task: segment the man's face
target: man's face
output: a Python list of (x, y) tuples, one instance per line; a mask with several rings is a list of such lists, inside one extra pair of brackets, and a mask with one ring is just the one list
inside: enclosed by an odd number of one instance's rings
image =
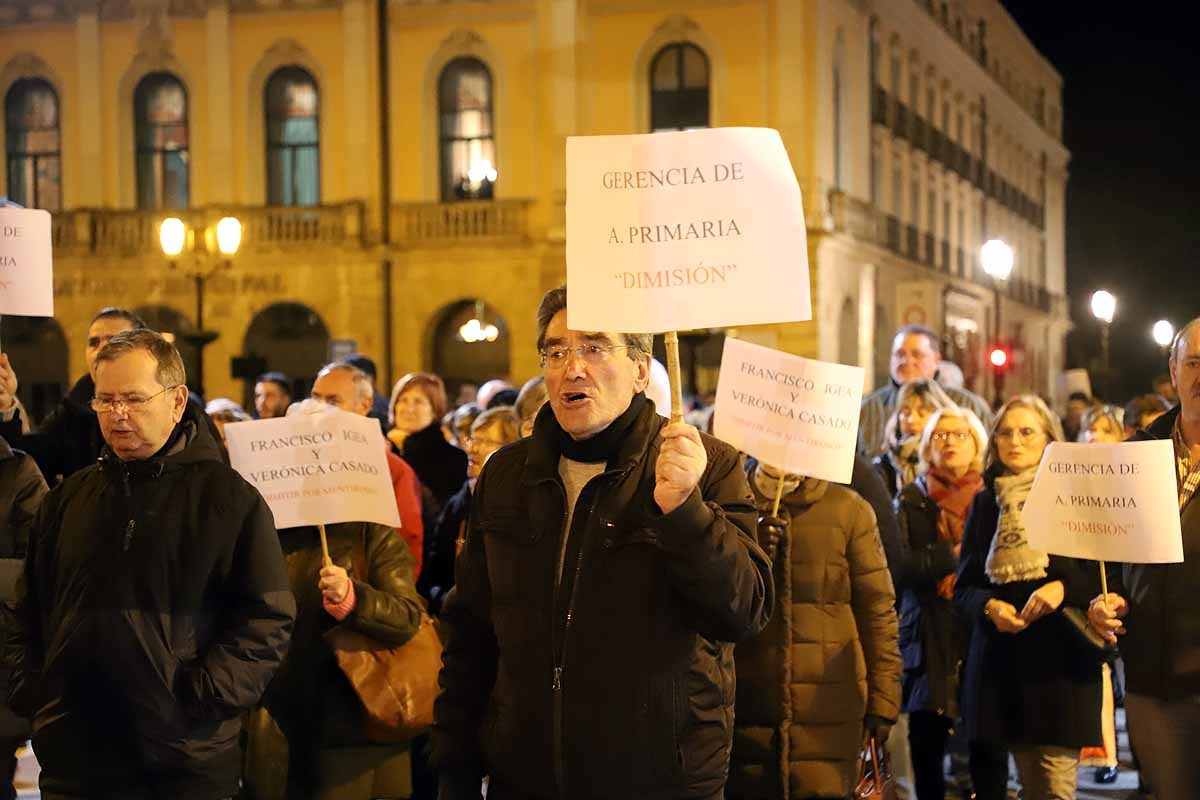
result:
[(120, 317), (104, 317), (96, 320), (89, 326), (86, 351), (86, 362), (89, 373), (95, 381), (95, 358), (100, 349), (115, 335), (133, 328), (130, 322)]
[(290, 395), (276, 383), (272, 381), (265, 381), (255, 384), (255, 409), (260, 419), (267, 419), (285, 416), (290, 400)]
[(310, 393), (312, 398), (336, 407), (344, 411), (365, 416), (370, 408), (371, 398), (364, 398), (361, 403), (356, 400), (353, 378), (348, 371), (339, 369), (331, 371), (317, 378)]
[(892, 378), (900, 385), (922, 379), (933, 379), (941, 359), (940, 355), (932, 346), (928, 338), (921, 334), (910, 333), (908, 334), (898, 334), (893, 340), (890, 370)]
[[(630, 358), (628, 349), (618, 348), (589, 359), (574, 351), (568, 353), (563, 363), (555, 365), (548, 360), (543, 369), (549, 400), (558, 423), (576, 440), (586, 439), (602, 431), (627, 409), (634, 395), (645, 389), (649, 376), (649, 357), (643, 353), (635, 359)], [(555, 348), (577, 348), (584, 345), (619, 346), (626, 344), (621, 334), (573, 331), (567, 330), (565, 310), (557, 313), (546, 328), (543, 350)]]
[(1159, 382), (1155, 386), (1155, 391), (1172, 405), (1178, 402), (1179, 396), (1170, 380), (1164, 380)]
[(113, 410), (98, 414), (103, 438), (121, 460), (144, 460), (160, 450), (181, 418), (187, 401), (186, 386), (166, 387), (157, 381), (157, 363), (148, 352), (139, 350), (121, 356), (114, 360), (99, 362), (95, 367), (96, 399), (114, 402)]
[(1191, 421), (1200, 420), (1200, 325), (1194, 326), (1185, 339), (1179, 342), (1173, 354), (1170, 366), (1172, 382), (1178, 394), (1182, 413), (1185, 419)]

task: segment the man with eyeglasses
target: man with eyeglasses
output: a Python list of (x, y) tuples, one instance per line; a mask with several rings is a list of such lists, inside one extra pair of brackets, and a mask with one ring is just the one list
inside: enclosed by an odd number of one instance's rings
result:
[[(334, 362), (324, 366), (318, 373), (311, 390), (311, 398), (359, 416), (370, 416), (374, 392), (373, 380), (366, 372), (346, 362)], [(385, 439), (383, 443), (388, 459), (389, 469), (401, 525), (398, 533), (408, 544), (414, 560), (414, 577), (420, 574), (423, 562), (424, 528), (420, 498), (420, 483), (413, 468), (401, 457), (395, 454)]]
[(1196, 742), (1200, 740), (1200, 609), (1196, 602), (1196, 587), (1200, 585), (1200, 316), (1180, 329), (1170, 350), (1170, 376), (1180, 403), (1130, 439), (1173, 441), (1184, 556), (1183, 563), (1109, 565), (1109, 595), (1094, 598), (1088, 611), (1092, 627), (1114, 643), (1120, 634), (1127, 681), (1126, 705), (1131, 739), (1148, 782), (1160, 798), (1194, 797), (1200, 782), (1200, 759), (1196, 759)]
[(488, 796), (497, 800), (516, 798), (722, 798), (733, 733), (734, 679), (732, 645), (761, 631), (773, 607), (770, 562), (756, 543), (753, 499), (737, 451), (685, 424), (667, 424), (643, 394), (649, 377), (651, 335), (568, 330), (565, 287), (546, 293), (537, 312), (539, 348), (549, 401), (535, 420), (533, 435), (492, 454), (476, 485), (466, 540), (456, 565), (456, 585), (444, 602), (442, 618), (448, 630), (433, 736), (442, 800), (479, 799), (481, 777), (489, 775)]
[(237, 794), (241, 767), (241, 715), (257, 702), (286, 651), (296, 610), (271, 513), (260, 494), (222, 461), (220, 449), (187, 394), (183, 364), (174, 346), (154, 332), (138, 329), (117, 334), (95, 355), (93, 407), (106, 444), (98, 463), (72, 475), (48, 495), (34, 522), (15, 610), (17, 629), (4, 653), (14, 671), (13, 708), (32, 719), (43, 800), (101, 798), (217, 800)]

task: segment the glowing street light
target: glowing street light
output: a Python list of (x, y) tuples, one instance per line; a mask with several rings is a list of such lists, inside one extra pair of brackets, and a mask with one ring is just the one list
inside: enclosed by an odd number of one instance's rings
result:
[(990, 239), (982, 245), (980, 253), (981, 264), (986, 274), (994, 280), (999, 281), (1006, 281), (1011, 274), (1014, 262), (1014, 254), (1012, 248), (1006, 243), (999, 239)]
[(1106, 325), (1111, 324), (1114, 318), (1117, 302), (1115, 297), (1109, 292), (1105, 290), (1098, 290), (1091, 296), (1091, 309), (1092, 313), (1095, 317)]
[(228, 216), (219, 220), (216, 227), (216, 236), (219, 250), (222, 255), (230, 257), (236, 254), (239, 248), (242, 236), (242, 224), (236, 217)]
[(1158, 321), (1153, 325), (1152, 332), (1152, 337), (1157, 344), (1164, 349), (1170, 347), (1175, 335), (1175, 330), (1173, 325), (1168, 321), (1164, 319)]
[(170, 217), (161, 221), (159, 229), (159, 239), (162, 252), (169, 258), (178, 257), (183, 251), (186, 240), (186, 227), (182, 220), (176, 217)]

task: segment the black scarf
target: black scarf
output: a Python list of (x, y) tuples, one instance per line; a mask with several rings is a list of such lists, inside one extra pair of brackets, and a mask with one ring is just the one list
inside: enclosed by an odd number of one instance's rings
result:
[(553, 420), (555, 440), (562, 455), (571, 460), (586, 463), (608, 462), (617, 454), (624, 439), (648, 402), (644, 394), (639, 392), (633, 396), (628, 408), (602, 431), (584, 440), (575, 440), (559, 425), (556, 419)]

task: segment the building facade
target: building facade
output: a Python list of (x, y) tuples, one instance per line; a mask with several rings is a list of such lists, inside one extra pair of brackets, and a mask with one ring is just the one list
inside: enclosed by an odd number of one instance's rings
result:
[[(872, 382), (884, 379), (890, 330), (908, 320), (944, 330), (948, 350), (977, 391), (989, 389), (982, 357), (1000, 298), (1003, 337), (1015, 347), (1009, 387), (1051, 392), (1066, 331), (1063, 193), (1068, 155), (1061, 143), (1061, 81), (995, 0), (378, 0), (0, 0), (0, 79), (6, 147), (0, 185), (13, 201), (53, 211), (56, 319), (6, 319), (3, 342), (21, 376), (23, 400), (40, 414), (83, 369), (85, 332), (93, 312), (108, 304), (137, 308), (152, 325), (175, 334), (194, 373), (199, 327), (220, 332), (203, 351), (207, 395), (246, 398), (249, 374), (268, 368), (307, 378), (332, 354), (358, 350), (378, 360), (381, 383), (414, 369), (433, 369), (455, 382), (507, 375), (517, 382), (537, 372), (533, 313), (541, 293), (565, 277), (565, 137), (630, 133), (712, 126), (768, 126), (780, 130), (804, 194), (814, 306), (813, 322), (744, 328), (736, 335), (803, 355), (864, 365)], [(682, 336), (686, 384), (701, 392), (713, 389), (723, 331), (696, 331)], [(1013, 276), (997, 295), (978, 264), (979, 244), (998, 235), (1017, 253)], [(183, 218), (188, 230), (184, 252), (169, 259), (159, 247), (158, 225), (168, 216)], [(232, 258), (218, 253), (214, 226), (225, 215), (243, 222), (243, 243)], [(495, 327), (494, 341), (464, 341), (463, 325), (473, 319)]]

